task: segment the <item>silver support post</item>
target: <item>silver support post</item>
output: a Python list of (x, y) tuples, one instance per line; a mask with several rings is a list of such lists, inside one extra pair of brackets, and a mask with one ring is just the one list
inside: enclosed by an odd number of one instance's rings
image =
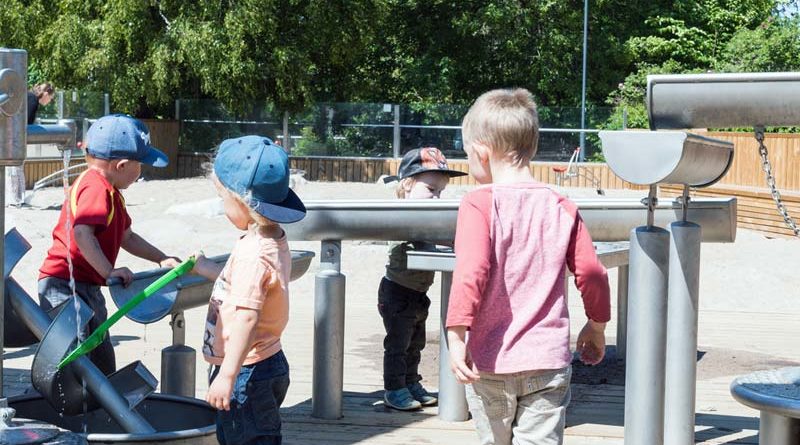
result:
[(670, 244), (667, 316), (667, 333), (665, 399), (665, 418), (664, 431), (665, 445), (684, 445), (694, 443), (698, 317), (699, 278), (701, 245), (701, 226), (691, 222), (675, 222), (670, 225)]
[(397, 158), (401, 157), (401, 140), (400, 117), (400, 105), (393, 105), (394, 112), (393, 133), (393, 157)]
[(629, 265), (625, 265), (617, 267), (617, 318), (616, 341), (616, 357), (619, 359), (624, 359), (626, 354), (627, 347), (628, 299), (628, 289), (629, 269)]
[[(5, 168), (0, 167), (0, 271), (5, 271), (5, 242)], [(5, 401), (3, 387), (3, 366), (5, 318), (4, 319), (5, 309), (5, 285), (0, 286), (0, 405), (4, 406)]]
[(180, 121), (181, 117), (180, 114), (180, 99), (175, 99), (175, 120)]
[(630, 274), (629, 289), (633, 297), (628, 302), (628, 339), (626, 360), (624, 441), (625, 445), (662, 445), (664, 434), (664, 394), (668, 271), (670, 233), (661, 227), (637, 227), (630, 234)]
[(627, 130), (628, 122), (628, 111), (626, 107), (624, 107), (622, 113), (622, 130)]
[(64, 119), (64, 91), (58, 91), (57, 94), (57, 117), (59, 120)]
[[(583, 33), (582, 67), (582, 81), (581, 104), (581, 130), (585, 130), (586, 92), (587, 52), (588, 48), (588, 12), (589, 8), (588, 4), (588, 0), (584, 0)], [(580, 131), (580, 144), (579, 161), (582, 162), (585, 160), (586, 150), (586, 135), (584, 131)]]
[(161, 393), (170, 394), (188, 397), (195, 397), (196, 363), (196, 351), (185, 344), (185, 321), (183, 312), (172, 313), (171, 325), (173, 336), (173, 344), (161, 350)]
[(800, 445), (800, 419), (789, 418), (782, 415), (761, 410), (760, 412), (759, 439), (758, 443), (761, 445)]
[(326, 240), (321, 242), (320, 269), (315, 278), (314, 331), (312, 390), (312, 417), (337, 420), (342, 417), (343, 403), (343, 368), (345, 305), (345, 277), (341, 272), (341, 240)]
[(447, 343), (446, 326), (447, 311), (452, 280), (452, 272), (441, 271), (440, 340), (439, 363), (439, 404), (438, 415), (440, 419), (447, 421), (465, 421), (469, 419), (469, 415), (464, 386), (457, 381), (450, 367), (449, 357), (449, 348)]
[(106, 115), (110, 114), (110, 98), (108, 93), (104, 93), (104, 115)]
[(283, 147), (286, 152), (290, 154), (291, 152), (291, 139), (289, 131), (289, 115), (288, 111), (285, 111), (283, 117)]

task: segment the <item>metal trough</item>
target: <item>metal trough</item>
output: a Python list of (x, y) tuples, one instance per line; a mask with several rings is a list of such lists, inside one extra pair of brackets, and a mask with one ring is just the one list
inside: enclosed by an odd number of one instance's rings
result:
[(87, 433), (86, 438), (89, 444), (150, 445), (148, 444), (169, 445), (208, 445), (217, 444), (215, 420), (216, 410), (201, 400), (155, 393), (151, 395), (136, 407), (136, 412), (152, 425), (155, 431), (150, 433), (128, 434), (119, 425), (105, 410), (95, 410), (84, 415), (72, 416), (62, 416), (55, 410), (39, 395), (26, 395), (9, 398), (9, 405), (17, 411), (17, 417), (39, 420), (72, 431), (83, 431), (85, 427)]
[(678, 131), (600, 131), (599, 135), (607, 163), (616, 175), (629, 182), (640, 185), (663, 184), (681, 184), (696, 187), (706, 187), (716, 182), (723, 177), (728, 170), (733, 160), (734, 147), (732, 143)]
[(651, 129), (713, 128), (771, 126), (795, 126), (800, 122), (800, 73), (788, 72), (784, 73), (739, 73), (671, 75), (652, 75), (647, 77), (647, 104)]
[[(130, 311), (126, 316), (133, 321), (144, 324), (156, 322), (169, 314), (174, 314), (193, 308), (207, 305), (212, 291), (213, 283), (203, 277), (195, 275), (184, 275), (174, 280)], [(135, 273), (133, 281), (127, 288), (115, 281), (109, 287), (112, 298), (117, 307), (121, 307), (145, 288), (169, 270), (164, 268)], [(310, 251), (292, 250), (292, 267), (290, 280), (294, 281), (303, 275), (308, 269), (315, 254)], [(229, 254), (208, 258), (219, 264), (226, 262)]]
[[(459, 200), (354, 200), (318, 201), (310, 200), (305, 203), (308, 213), (302, 221), (284, 226), (290, 240), (396, 240), (423, 239), (442, 242), (454, 240)], [(628, 240), (632, 229), (640, 225), (646, 220), (647, 208), (639, 199), (574, 199), (595, 242), (615, 242)], [(691, 201), (688, 213), (690, 219), (703, 225), (703, 242), (734, 242), (736, 232), (736, 200), (732, 198), (704, 198)], [(667, 225), (672, 222), (681, 220), (682, 207), (677, 201), (660, 200), (655, 209), (655, 220), (660, 225)]]

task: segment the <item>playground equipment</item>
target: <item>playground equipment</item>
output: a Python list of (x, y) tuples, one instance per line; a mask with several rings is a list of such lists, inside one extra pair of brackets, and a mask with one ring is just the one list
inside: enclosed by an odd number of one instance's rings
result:
[[(4, 422), (0, 423), (0, 442), (12, 444), (37, 443), (66, 433), (54, 426), (73, 431), (85, 431), (85, 439), (91, 443), (184, 444), (215, 444), (215, 410), (203, 402), (189, 397), (153, 393), (158, 383), (154, 376), (139, 362), (132, 363), (107, 377), (87, 358), (82, 356), (58, 371), (58, 363), (76, 344), (79, 329), (78, 320), (84, 325), (92, 315), (92, 310), (78, 297), (74, 304), (65, 304), (46, 314), (10, 275), (15, 265), (31, 247), (15, 228), (7, 232), (4, 227), (4, 190), (0, 189), (0, 234), (0, 247), (4, 253), (0, 258), (5, 285), (0, 287), (0, 305), (3, 309), (1, 321), (0, 345), (20, 347), (39, 342), (31, 372), (31, 381), (38, 393), (15, 398), (10, 401), (12, 409), (8, 408), (6, 399), (0, 399)], [(23, 113), (26, 97), (23, 79), (27, 78), (27, 55), (25, 51), (0, 48), (0, 165), (20, 165), (25, 157), (26, 141), (58, 144), (68, 150), (74, 145), (74, 127), (65, 122), (54, 126), (25, 126)], [(179, 279), (170, 283), (172, 304), (167, 309), (177, 326), (173, 326), (173, 339), (183, 332), (182, 310), (207, 304), (213, 282), (194, 276), (190, 284)], [(191, 376), (191, 380), (165, 386), (177, 392), (188, 383), (194, 395), (194, 359), (190, 366), (171, 366), (169, 371), (178, 377)], [(8, 426), (15, 410), (21, 415), (41, 422), (34, 428)], [(308, 268), (309, 254), (299, 254), (298, 276)], [(152, 301), (157, 304), (163, 301), (157, 293), (136, 308), (147, 312), (146, 303)], [(0, 167), (0, 188), (4, 184), (5, 171)], [(198, 297), (202, 291), (205, 297), (204, 302)], [(185, 298), (182, 294), (192, 294), (192, 298)]]
[[(732, 160), (733, 148), (731, 144), (680, 131), (660, 131), (642, 132), (625, 131), (621, 132), (600, 132), (605, 157), (611, 169), (624, 180), (649, 187), (647, 224), (631, 232), (629, 292), (634, 295), (628, 306), (628, 330), (630, 339), (627, 354), (625, 421), (625, 444), (681, 445), (694, 443), (697, 327), (700, 245), (706, 231), (712, 228), (688, 215), (690, 187), (706, 187), (718, 181), (727, 171)], [(800, 120), (800, 73), (778, 73), (774, 74), (689, 75), (648, 76), (648, 108), (652, 130), (700, 127), (731, 127), (755, 125), (769, 184), (779, 208), (790, 226), (798, 233), (781, 202), (772, 177), (763, 141), (763, 126), (797, 124)], [(670, 224), (668, 231), (660, 227), (654, 218), (657, 184), (680, 184), (684, 189), (679, 203), (686, 209), (680, 221)], [(762, 429), (785, 428), (776, 422), (762, 423)], [(777, 441), (770, 444), (786, 444), (790, 442)], [(774, 436), (789, 437), (786, 432)]]
[[(314, 357), (312, 391), (312, 416), (327, 419), (341, 419), (343, 403), (342, 392), (343, 382), (345, 277), (341, 272), (341, 240), (410, 240), (419, 239), (450, 242), (454, 239), (459, 200), (338, 200), (334, 201), (306, 201), (307, 215), (302, 221), (286, 226), (287, 237), (291, 240), (312, 240), (321, 241), (319, 270), (316, 275), (315, 294)], [(600, 242), (615, 242), (628, 240), (629, 232), (646, 214), (646, 207), (637, 199), (595, 199), (575, 199), (593, 240)], [(731, 242), (736, 235), (735, 199), (704, 199), (692, 201), (686, 210), (678, 202), (661, 202), (653, 205), (653, 218), (663, 225), (678, 220), (685, 213), (709, 226), (703, 234), (703, 240), (710, 242)], [(448, 379), (447, 374), (439, 379)]]
[(577, 161), (580, 155), (581, 147), (577, 146), (573, 152), (566, 166), (560, 165), (552, 167), (553, 172), (556, 174), (556, 185), (560, 187), (563, 186), (564, 181), (570, 181), (574, 178), (583, 177), (591, 183), (597, 194), (602, 196), (606, 194), (601, 187), (601, 180), (594, 175), (590, 170), (581, 171)]

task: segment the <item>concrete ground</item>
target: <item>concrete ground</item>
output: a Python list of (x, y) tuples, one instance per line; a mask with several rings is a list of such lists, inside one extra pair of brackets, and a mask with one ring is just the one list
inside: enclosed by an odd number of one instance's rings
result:
[[(797, 321), (800, 312), (797, 267), (800, 262), (800, 241), (793, 239), (769, 239), (754, 232), (739, 230), (735, 244), (704, 244), (701, 264), (698, 382), (698, 441), (705, 443), (756, 443), (757, 413), (733, 402), (726, 388), (734, 377), (753, 370), (795, 365), (800, 361)], [(386, 252), (386, 243), (344, 241), (341, 268), (347, 279), (344, 389), (346, 393), (344, 424), (309, 421), (311, 386), (315, 260), (307, 274), (291, 284), (291, 313), (283, 344), (292, 369), (292, 383), (284, 406), (286, 443), (407, 443), (411, 442), (467, 444), (478, 443), (470, 423), (451, 424), (435, 420), (435, 407), (416, 414), (386, 413), (380, 403), (383, 328), (375, 306), (377, 285), (382, 275)], [(191, 179), (137, 182), (124, 192), (135, 231), (169, 254), (185, 257), (201, 249), (208, 256), (227, 253), (239, 232), (216, 210), (214, 189), (207, 179)], [(576, 368), (567, 443), (622, 443), (621, 410), (625, 363), (613, 359), (615, 324), (613, 319), (607, 330), (610, 357), (602, 366), (591, 369)], [(12, 274), (31, 295), (35, 295), (37, 271), (51, 241), (51, 230), (57, 219), (64, 191), (54, 188), (37, 192), (30, 207), (6, 209), (6, 227), (15, 226), (33, 246)], [(123, 318), (111, 331), (119, 366), (140, 359), (157, 378), (160, 372), (160, 351), (173, 340), (167, 318), (151, 325), (140, 325)], [(392, 190), (380, 184), (300, 183), (295, 186), (302, 199), (393, 198)], [(7, 396), (21, 393), (29, 384), (29, 371), (35, 348), (7, 349), (3, 357), (3, 391)], [(437, 388), (438, 350), (438, 317), (432, 315), (428, 321), (428, 346), (424, 352), (422, 372), (430, 389)], [(187, 345), (200, 350), (205, 307), (187, 311)], [(152, 269), (155, 265), (122, 253), (117, 263), (138, 271)], [(574, 334), (585, 321), (579, 297), (569, 299)], [(196, 384), (197, 396), (202, 398), (207, 390), (206, 366), (198, 354)], [(291, 242), (291, 248), (319, 252), (319, 242)], [(468, 187), (450, 187), (443, 197), (458, 197), (467, 191)], [(439, 303), (438, 279), (429, 293), (436, 309)], [(608, 196), (639, 196), (633, 191), (607, 191)], [(570, 196), (586, 196), (593, 191), (566, 190)], [(609, 273), (613, 290), (616, 285), (616, 273)], [(117, 309), (108, 298), (110, 312)]]

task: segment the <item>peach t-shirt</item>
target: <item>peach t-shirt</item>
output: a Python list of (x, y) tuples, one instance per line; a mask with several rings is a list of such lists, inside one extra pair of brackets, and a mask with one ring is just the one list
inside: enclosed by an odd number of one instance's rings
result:
[(203, 343), (203, 353), (206, 361), (214, 365), (221, 365), (225, 355), (225, 346), (229, 339), (232, 326), (235, 322), (236, 307), (250, 308), (259, 312), (253, 343), (242, 365), (249, 365), (268, 358), (281, 350), (280, 337), (288, 321), (289, 301), (288, 287), (291, 268), (291, 255), (285, 235), (278, 239), (265, 237), (253, 227), (238, 240), (214, 286), (209, 304)]

